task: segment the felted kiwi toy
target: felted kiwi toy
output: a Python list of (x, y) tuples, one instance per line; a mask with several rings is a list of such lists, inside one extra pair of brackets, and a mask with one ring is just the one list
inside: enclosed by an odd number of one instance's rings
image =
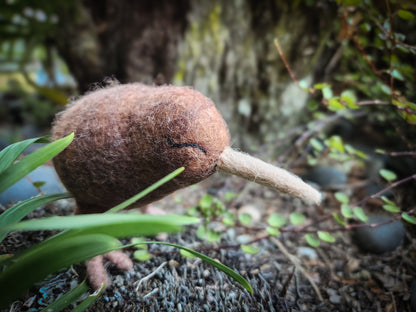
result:
[[(76, 214), (97, 213), (103, 212), (126, 200), (178, 168), (186, 167), (181, 174), (137, 202), (134, 207), (143, 206), (159, 199), (178, 189), (194, 184), (208, 177), (216, 171), (230, 173), (266, 185), (310, 203), (319, 204), (321, 197), (320, 193), (293, 174), (243, 153), (233, 150), (230, 146), (230, 136), (225, 122), (211, 100), (189, 87), (161, 86), (148, 86), (137, 83), (117, 85), (91, 92), (77, 100), (64, 111), (58, 114), (53, 126), (53, 138), (58, 139), (75, 132), (74, 140), (64, 151), (54, 158), (54, 165), (63, 183), (75, 198), (77, 205)], [(94, 270), (99, 269), (101, 261), (96, 258), (90, 262), (89, 275), (94, 288), (99, 288), (102, 280), (93, 281)], [(132, 266), (129, 262), (124, 268), (128, 268)], [(117, 258), (111, 261), (118, 262)]]

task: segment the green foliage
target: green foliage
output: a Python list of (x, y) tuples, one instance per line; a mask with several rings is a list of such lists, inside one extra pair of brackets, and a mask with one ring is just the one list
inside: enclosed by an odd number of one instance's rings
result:
[(255, 247), (252, 245), (241, 245), (241, 250), (246, 253), (249, 254), (256, 254), (260, 252), (260, 249)]
[[(0, 306), (4, 307), (18, 297), (24, 292), (50, 274), (70, 265), (82, 262), (95, 256), (117, 249), (124, 248), (117, 238), (141, 235), (154, 235), (161, 232), (177, 232), (185, 225), (200, 222), (197, 218), (175, 215), (156, 216), (131, 213), (113, 214), (124, 208), (182, 172), (184, 168), (180, 168), (174, 172), (125, 202), (115, 207), (107, 213), (95, 215), (83, 215), (60, 217), (53, 217), (21, 221), (27, 214), (41, 205), (60, 199), (69, 197), (69, 194), (54, 194), (32, 198), (17, 204), (0, 215), (0, 238), (3, 239), (10, 231), (64, 230), (39, 244), (11, 256), (0, 257)], [(4, 190), (35, 168), (60, 152), (73, 140), (73, 133), (67, 137), (49, 144), (18, 161), (14, 162), (22, 151), (29, 145), (40, 140), (33, 139), (20, 142), (8, 147), (0, 153), (1, 164), (0, 179), (0, 184)], [(229, 268), (199, 253), (185, 247), (164, 243), (176, 247), (211, 264), (237, 280), (243, 287), (252, 292), (251, 287), (245, 279)], [(61, 310), (80, 297), (87, 290), (84, 283), (62, 297), (46, 309), (52, 310)], [(74, 311), (84, 311), (96, 300), (103, 289), (81, 302)], [(134, 254), (136, 258), (142, 261), (148, 260), (150, 256), (147, 249), (138, 249)], [(216, 201), (206, 197), (201, 205), (206, 209)], [(134, 245), (147, 244), (140, 237), (133, 241)]]
[[(16, 154), (25, 146), (27, 146), (27, 141), (23, 144), (18, 143), (18, 147), (7, 148), (3, 151), (0, 156), (5, 163), (4, 167), (0, 173), (0, 192), (4, 191), (42, 164), (54, 157), (73, 141), (74, 134), (70, 134), (70, 135), (45, 146), (43, 148), (39, 149), (15, 163), (12, 164), (19, 154)], [(41, 139), (35, 139), (35, 141), (39, 141)]]
[(322, 231), (318, 231), (317, 234), (320, 239), (326, 242), (332, 243), (335, 242), (335, 238), (328, 232)]
[(273, 227), (278, 228), (279, 228), (286, 224), (287, 222), (286, 218), (281, 215), (277, 213), (275, 213), (271, 215), (270, 216), (268, 219), (268, 224)]
[(314, 247), (314, 248), (319, 246), (320, 245), (320, 241), (312, 234), (308, 233), (304, 235), (304, 237), (308, 244), (312, 247)]
[(389, 170), (385, 169), (380, 169), (379, 172), (380, 175), (386, 180), (390, 182), (395, 180), (397, 179), (397, 175), (393, 172)]
[(297, 213), (291, 213), (289, 217), (290, 223), (296, 226), (301, 224), (302, 223), (303, 223), (306, 218), (304, 215)]
[(409, 223), (416, 225), (416, 217), (410, 215), (404, 212), (401, 215), (404, 220)]

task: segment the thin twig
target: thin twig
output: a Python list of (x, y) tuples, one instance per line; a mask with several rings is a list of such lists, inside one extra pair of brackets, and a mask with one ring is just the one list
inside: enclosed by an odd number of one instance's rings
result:
[(275, 38), (274, 41), (274, 43), (283, 62), (291, 78), (298, 87), (299, 85), (299, 83), (297, 78), (290, 66), (282, 50), (277, 38)]
[(135, 289), (136, 293), (138, 291), (142, 283), (146, 282), (159, 272), (168, 262), (164, 261), (161, 265), (160, 264), (158, 268), (148, 275), (139, 280)]
[(324, 300), (321, 294), (319, 289), (316, 284), (311, 277), (301, 265), (299, 259), (289, 253), (285, 246), (277, 239), (273, 237), (271, 239), (278, 247), (282, 252), (296, 268), (297, 269), (304, 275), (311, 285), (315, 291), (320, 301), (323, 302)]

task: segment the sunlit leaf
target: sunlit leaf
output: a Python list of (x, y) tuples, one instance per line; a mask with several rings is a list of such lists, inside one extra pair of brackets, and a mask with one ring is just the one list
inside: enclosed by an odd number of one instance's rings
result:
[(401, 215), (403, 219), (407, 222), (412, 224), (416, 224), (416, 217), (410, 215), (404, 212)]
[(235, 217), (233, 213), (227, 212), (225, 213), (224, 213), (222, 221), (224, 225), (231, 226), (235, 225)]
[(250, 214), (246, 213), (242, 213), (238, 215), (239, 222), (243, 225), (248, 226), (252, 221), (252, 216)]
[(287, 220), (281, 215), (277, 213), (275, 213), (271, 215), (270, 216), (268, 219), (268, 223), (270, 226), (278, 228), (286, 224)]
[(133, 256), (133, 257), (139, 261), (147, 261), (151, 259), (151, 256), (148, 250), (141, 249), (134, 251)]
[(308, 233), (304, 235), (305, 238), (308, 244), (312, 247), (318, 247), (320, 245), (320, 241), (312, 234)]
[(301, 224), (306, 218), (305, 216), (299, 213), (291, 213), (289, 217), (290, 223), (296, 226), (297, 225)]
[(277, 228), (273, 227), (266, 227), (266, 231), (269, 235), (274, 236), (279, 236), (281, 233)]
[(380, 168), (379, 173), (385, 180), (389, 181), (389, 182), (397, 179), (397, 175), (393, 172), (389, 170), (385, 169), (381, 169)]
[(341, 192), (336, 192), (334, 195), (337, 200), (338, 201), (343, 204), (348, 204), (349, 202), (349, 198), (345, 193)]
[(344, 144), (343, 146), (343, 141), (341, 137), (337, 135), (333, 135), (327, 140), (327, 144), (330, 148), (340, 152), (340, 153), (344, 153), (345, 151)]
[(354, 215), (353, 211), (350, 206), (346, 204), (342, 204), (341, 207), (341, 212), (344, 217), (348, 219), (349, 218), (350, 218)]
[(341, 225), (342, 226), (348, 225), (347, 224), (341, 217), (338, 213), (333, 213), (333, 216), (337, 223)]
[(360, 207), (354, 207), (353, 210), (354, 214), (357, 218), (363, 222), (367, 222), (368, 218), (365, 214), (362, 208)]
[(260, 249), (255, 247), (252, 245), (241, 245), (241, 249), (244, 253), (251, 254), (257, 254), (260, 250)]
[(335, 238), (329, 233), (324, 231), (318, 231), (317, 233), (319, 238), (324, 241), (327, 242), (331, 242), (329, 243), (335, 242)]
[(388, 204), (382, 206), (384, 210), (385, 210), (389, 212), (396, 213), (400, 212), (401, 210), (398, 206), (389, 204)]

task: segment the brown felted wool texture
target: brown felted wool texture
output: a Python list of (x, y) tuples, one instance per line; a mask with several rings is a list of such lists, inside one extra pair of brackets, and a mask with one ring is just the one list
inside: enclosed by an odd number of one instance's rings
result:
[(87, 213), (102, 212), (128, 199), (179, 167), (185, 167), (185, 171), (174, 179), (143, 198), (134, 206), (141, 206), (159, 199), (176, 190), (203, 180), (214, 172), (219, 155), (229, 144), (229, 134), (226, 124), (211, 100), (191, 88), (168, 86), (155, 87), (136, 84), (118, 85), (92, 92), (82, 97), (57, 116), (53, 128), (53, 139), (59, 139), (73, 132), (75, 136), (73, 141), (64, 151), (54, 158), (54, 165), (63, 183), (76, 199), (78, 207), (77, 213)]

